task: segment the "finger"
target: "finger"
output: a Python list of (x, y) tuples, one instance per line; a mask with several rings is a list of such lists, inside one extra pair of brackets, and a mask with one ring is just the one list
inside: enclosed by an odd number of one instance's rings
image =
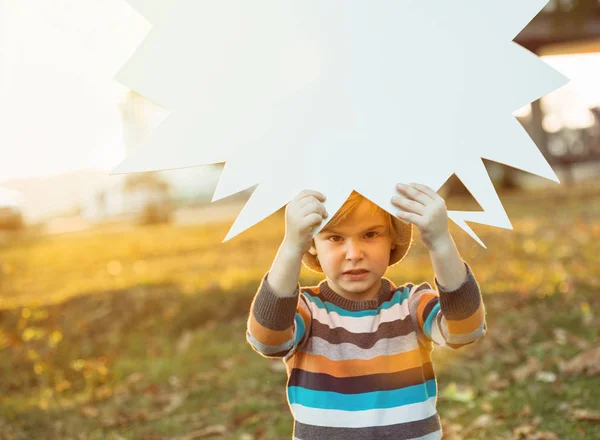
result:
[(303, 223), (305, 227), (312, 227), (320, 225), (323, 220), (321, 216), (317, 213), (312, 213), (305, 217), (305, 219)]
[(318, 213), (323, 217), (327, 217), (327, 213), (325, 208), (323, 204), (314, 198), (311, 198), (308, 203), (304, 203), (302, 207), (300, 208), (302, 215), (306, 216), (312, 213)]
[(315, 211), (320, 213), (322, 216), (324, 218), (328, 216), (328, 214), (325, 207), (322, 203), (318, 202), (316, 202), (314, 207)]
[(403, 184), (398, 184), (397, 187), (398, 192), (403, 196), (412, 200), (414, 200), (424, 205), (430, 203), (431, 198), (424, 193), (421, 192), (415, 188), (409, 185)]
[(418, 214), (419, 215), (423, 215), (425, 211), (426, 207), (421, 203), (414, 200), (409, 199), (406, 197), (401, 197), (393, 196), (392, 199), (392, 204), (406, 211)]
[(396, 211), (396, 217), (402, 220), (408, 221), (416, 226), (420, 227), (420, 224), (422, 217), (417, 214), (401, 210)]
[(426, 185), (412, 182), (410, 185), (420, 192), (425, 194), (434, 200), (438, 198), (441, 198), (437, 192), (433, 191), (433, 189)]
[(326, 198), (322, 193), (317, 191), (305, 189), (298, 194), (297, 199), (301, 199), (312, 196), (323, 202)]
[(308, 214), (311, 211), (315, 212), (319, 211), (325, 213), (325, 207), (317, 197), (312, 195), (304, 198), (299, 201), (299, 208), (304, 214)]
[(323, 218), (329, 217), (327, 211), (325, 207), (322, 203), (319, 203), (319, 205)]

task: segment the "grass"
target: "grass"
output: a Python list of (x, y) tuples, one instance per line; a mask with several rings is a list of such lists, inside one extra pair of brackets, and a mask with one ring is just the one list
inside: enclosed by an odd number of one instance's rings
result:
[[(290, 439), (293, 425), (285, 394), (285, 373), (282, 362), (265, 359), (253, 351), (244, 338), (250, 303), (262, 277), (269, 268), (284, 232), (281, 211), (231, 241), (221, 243), (231, 223), (181, 227), (151, 226), (117, 232), (99, 230), (51, 237), (26, 237), (0, 250), (0, 439), (190, 439), (194, 438), (257, 439)], [(562, 439), (600, 438), (600, 423), (582, 419), (581, 410), (600, 412), (600, 380), (584, 371), (567, 375), (560, 367), (572, 358), (597, 347), (599, 319), (600, 256), (596, 249), (600, 233), (600, 185), (500, 195), (515, 229), (510, 231), (474, 224), (473, 228), (489, 249), (484, 249), (452, 224), (451, 231), (464, 259), (470, 263), (482, 289), (487, 310), (488, 334), (479, 342), (456, 351), (440, 347), (433, 352), (438, 382), (438, 408), (444, 425), (445, 439), (531, 439), (547, 430)], [(433, 274), (427, 253), (417, 239), (407, 258), (385, 275), (397, 282), (432, 282)], [(301, 284), (314, 284), (322, 278), (303, 269)], [(470, 206), (468, 200), (448, 199), (449, 210)]]

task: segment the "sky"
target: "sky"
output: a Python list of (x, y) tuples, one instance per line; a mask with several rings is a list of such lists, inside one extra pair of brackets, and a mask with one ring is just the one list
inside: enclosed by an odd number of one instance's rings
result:
[[(86, 168), (114, 169), (124, 157), (122, 121), (118, 106), (128, 90), (113, 79), (150, 30), (151, 25), (123, 0), (33, 0), (23, 1), (0, 0), (0, 153), (0, 182), (14, 178), (41, 177)], [(546, 128), (554, 131), (565, 125), (576, 127), (589, 125), (593, 122), (587, 108), (600, 105), (600, 82), (594, 79), (600, 77), (600, 54), (543, 57), (547, 62), (572, 80), (570, 84), (544, 98), (544, 105), (550, 112), (545, 122)], [(525, 109), (514, 114), (527, 113)]]
[(124, 157), (121, 120), (118, 104), (128, 89), (112, 79), (119, 69), (130, 57), (150, 29), (150, 24), (123, 0), (30, 0), (26, 2), (6, 0), (0, 0), (0, 61), (2, 69), (0, 99), (0, 181), (18, 177), (44, 176), (84, 168), (112, 169)]

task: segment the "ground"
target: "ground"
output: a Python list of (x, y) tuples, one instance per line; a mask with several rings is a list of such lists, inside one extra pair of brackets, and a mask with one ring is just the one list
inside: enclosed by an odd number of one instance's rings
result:
[[(284, 232), (282, 211), (235, 238), (222, 244), (231, 220), (203, 225), (161, 225), (127, 229), (95, 229), (43, 237), (21, 237), (0, 247), (0, 439), (142, 439), (149, 440), (213, 438), (234, 439), (291, 439), (292, 421), (285, 395), (284, 363), (260, 357), (245, 340), (248, 309), (262, 276), (269, 268)], [(463, 258), (470, 264), (482, 290), (487, 311), (488, 333), (476, 343), (456, 350), (438, 346), (433, 353), (438, 382), (438, 406), (446, 439), (600, 439), (600, 352), (599, 337), (600, 283), (600, 185), (569, 187), (558, 185), (553, 189), (500, 195), (514, 226), (514, 231), (471, 224), (488, 248), (484, 249), (451, 223), (450, 229)], [(428, 256), (418, 237), (405, 261), (385, 273), (394, 283), (432, 281), (433, 274)], [(449, 199), (448, 208), (478, 209), (464, 199)], [(320, 282), (318, 275), (303, 269), (301, 284)]]

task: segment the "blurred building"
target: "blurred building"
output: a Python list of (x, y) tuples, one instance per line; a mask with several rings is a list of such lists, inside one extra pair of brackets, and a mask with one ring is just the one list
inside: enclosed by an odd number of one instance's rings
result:
[(25, 226), (25, 222), (23, 210), (23, 197), (16, 191), (0, 187), (0, 230), (16, 230), (21, 229)]
[[(84, 218), (96, 222), (131, 220), (144, 223), (165, 222), (171, 219), (174, 208), (174, 202), (170, 184), (156, 172), (124, 174), (111, 177), (110, 183), (94, 190), (81, 201), (81, 213)], [(123, 138), (126, 154), (130, 154), (138, 148), (159, 124), (164, 117), (160, 108), (135, 92), (131, 91), (126, 93), (119, 107), (123, 122)]]
[(169, 185), (165, 182), (152, 176), (139, 175), (134, 178), (121, 178), (115, 183), (94, 192), (82, 202), (82, 215), (85, 219), (95, 222), (120, 221), (132, 221), (138, 223), (156, 223), (167, 222), (171, 220), (174, 208), (173, 201), (169, 192)]
[[(521, 45), (540, 56), (595, 53), (600, 53), (600, 0), (551, 0), (548, 4), (514, 40)], [(568, 182), (573, 179), (575, 166), (600, 162), (600, 107), (589, 109), (593, 123), (587, 127), (562, 127), (556, 131), (551, 131), (545, 128), (545, 116), (542, 102), (543, 98), (531, 104), (531, 115), (527, 118), (521, 119), (522, 123), (548, 161), (556, 171), (561, 171)]]

